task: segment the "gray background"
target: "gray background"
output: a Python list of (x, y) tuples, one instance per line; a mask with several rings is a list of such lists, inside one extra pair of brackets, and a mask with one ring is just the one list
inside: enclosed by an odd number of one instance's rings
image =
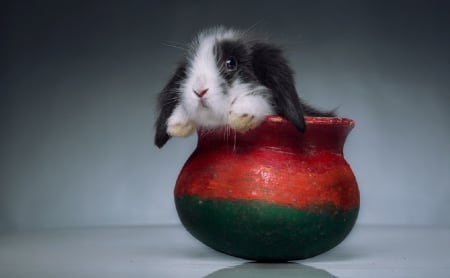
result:
[(285, 45), (287, 55), (295, 71), (299, 92), (304, 99), (321, 108), (338, 108), (339, 115), (355, 119), (357, 124), (346, 142), (345, 154), (357, 177), (361, 192), (361, 211), (359, 223), (371, 224), (450, 225), (450, 127), (449, 123), (450, 23), (450, 4), (444, 1), (316, 1), (305, 1), (66, 1), (13, 1), (1, 6), (1, 21), (0, 154), (0, 231), (73, 226), (178, 223), (172, 193), (178, 171), (195, 146), (195, 137), (171, 140), (162, 151), (153, 146), (153, 128), (156, 95), (170, 76), (183, 52), (166, 44), (184, 45), (202, 28), (219, 24), (241, 28), (252, 28)]

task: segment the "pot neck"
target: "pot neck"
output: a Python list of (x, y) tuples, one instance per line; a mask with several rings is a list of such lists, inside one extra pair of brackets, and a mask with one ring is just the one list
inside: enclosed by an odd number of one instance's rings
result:
[(197, 149), (207, 150), (208, 149), (212, 150), (225, 148), (234, 151), (247, 150), (257, 148), (266, 148), (295, 153), (302, 152), (330, 152), (342, 154), (344, 144), (347, 136), (354, 126), (354, 121), (346, 118), (326, 117), (305, 117), (306, 129), (303, 133), (299, 132), (290, 122), (279, 116), (268, 116), (260, 126), (243, 134), (225, 129), (207, 130), (200, 129), (198, 133), (198, 144)]

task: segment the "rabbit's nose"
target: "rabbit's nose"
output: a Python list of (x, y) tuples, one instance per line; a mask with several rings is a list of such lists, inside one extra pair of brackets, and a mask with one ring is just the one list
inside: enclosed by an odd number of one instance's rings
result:
[(193, 89), (194, 94), (195, 94), (200, 98), (202, 97), (208, 92), (209, 88), (208, 88), (201, 90), (197, 90)]

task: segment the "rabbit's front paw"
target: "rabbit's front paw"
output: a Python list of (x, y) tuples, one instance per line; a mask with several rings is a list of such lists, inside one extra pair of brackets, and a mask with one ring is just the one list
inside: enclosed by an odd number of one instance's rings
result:
[(177, 137), (186, 137), (190, 135), (195, 132), (196, 128), (196, 127), (195, 123), (191, 121), (186, 121), (188, 122), (178, 122), (171, 124), (168, 125), (167, 129), (167, 133), (172, 136)]
[(262, 119), (260, 119), (254, 115), (249, 114), (245, 113), (241, 114), (230, 112), (229, 114), (228, 121), (228, 125), (233, 129), (234, 129), (239, 132), (244, 133), (254, 128), (260, 124), (261, 120)]

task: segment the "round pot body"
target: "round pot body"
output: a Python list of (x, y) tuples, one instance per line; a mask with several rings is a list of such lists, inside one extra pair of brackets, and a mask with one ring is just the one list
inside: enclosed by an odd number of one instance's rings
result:
[(198, 146), (185, 164), (180, 173), (175, 186), (175, 201), (178, 214), (183, 225), (196, 238), (211, 248), (236, 257), (260, 261), (282, 261), (304, 259), (320, 254), (338, 245), (350, 232), (357, 218), (359, 207), (359, 190), (354, 176), (350, 167), (343, 157), (343, 145), (348, 134), (355, 124), (352, 120), (343, 118), (306, 117), (307, 128), (304, 133), (299, 132), (289, 121), (277, 116), (270, 116), (260, 126), (244, 134), (237, 133), (228, 129), (221, 129), (213, 131), (199, 130), (198, 135)]

